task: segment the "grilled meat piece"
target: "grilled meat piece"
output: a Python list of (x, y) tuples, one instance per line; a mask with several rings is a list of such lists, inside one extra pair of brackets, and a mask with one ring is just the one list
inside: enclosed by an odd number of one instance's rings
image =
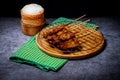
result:
[(55, 34), (49, 35), (46, 37), (47, 41), (52, 44), (57, 44), (69, 39), (75, 36), (72, 32), (69, 31), (64, 28), (63, 28), (56, 33)]
[(47, 29), (45, 29), (44, 35), (44, 39), (45, 38), (50, 35), (56, 34), (59, 30), (63, 29), (64, 25), (62, 25), (55, 27), (51, 27)]
[(72, 39), (70, 39), (64, 42), (59, 44), (57, 47), (62, 50), (66, 50), (69, 51), (71, 50), (74, 51), (72, 50), (76, 51), (81, 49), (81, 47), (78, 43), (78, 41), (74, 38)]
[(50, 35), (46, 37), (47, 41), (51, 44), (55, 44), (59, 43), (59, 37), (55, 34), (51, 35), (50, 37)]
[(51, 46), (54, 46), (60, 49), (61, 50), (68, 51), (69, 50), (76, 51), (81, 49), (80, 45), (76, 38), (75, 37), (75, 33), (72, 32), (67, 29), (66, 26), (57, 26), (59, 27), (54, 28), (56, 27), (52, 28), (49, 29), (51, 30), (47, 30), (45, 35), (44, 36), (45, 39), (49, 42)]
[(61, 41), (67, 40), (73, 37), (75, 37), (75, 35), (71, 32), (64, 28), (58, 32), (57, 35), (59, 36), (59, 40), (63, 40)]

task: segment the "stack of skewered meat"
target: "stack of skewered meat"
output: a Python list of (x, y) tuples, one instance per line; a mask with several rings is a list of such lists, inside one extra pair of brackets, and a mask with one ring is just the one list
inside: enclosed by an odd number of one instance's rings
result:
[(49, 30), (46, 29), (44, 36), (44, 37), (50, 45), (50, 46), (58, 48), (59, 50), (66, 51), (67, 52), (68, 50), (68, 52), (71, 51), (80, 51), (81, 49), (81, 47), (75, 35), (77, 32), (72, 32), (72, 30), (70, 28), (69, 24), (65, 24), (67, 25), (62, 25), (55, 27), (54, 27), (49, 28)]

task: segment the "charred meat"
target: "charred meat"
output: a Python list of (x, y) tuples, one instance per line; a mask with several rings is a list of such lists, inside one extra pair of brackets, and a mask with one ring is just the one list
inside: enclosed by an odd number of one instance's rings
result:
[(48, 41), (46, 42), (49, 42), (49, 44), (56, 47), (61, 50), (66, 51), (72, 51), (70, 50), (74, 51), (78, 51), (82, 48), (81, 47), (79, 43), (75, 37), (75, 33), (73, 33), (67, 29), (66, 30), (65, 25), (61, 26), (52, 28), (49, 29), (51, 30), (47, 30), (45, 36), (44, 34), (44, 38)]

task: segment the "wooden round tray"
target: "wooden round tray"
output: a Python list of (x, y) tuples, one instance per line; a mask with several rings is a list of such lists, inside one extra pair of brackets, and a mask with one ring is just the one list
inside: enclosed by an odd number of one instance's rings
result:
[[(100, 32), (93, 29), (86, 28), (84, 27), (82, 31), (81, 30), (81, 34), (80, 32), (78, 36), (79, 38), (81, 46), (82, 44), (82, 49), (79, 51), (75, 52), (65, 53), (59, 50), (58, 48), (52, 47), (50, 45), (43, 36), (44, 34), (42, 33), (46, 30), (44, 29), (41, 31), (39, 33), (36, 37), (36, 43), (41, 50), (42, 50), (47, 54), (51, 56), (60, 58), (73, 59), (81, 59), (89, 57), (99, 52), (102, 48), (104, 44), (104, 39), (101, 33)], [(48, 27), (47, 29), (49, 29)]]

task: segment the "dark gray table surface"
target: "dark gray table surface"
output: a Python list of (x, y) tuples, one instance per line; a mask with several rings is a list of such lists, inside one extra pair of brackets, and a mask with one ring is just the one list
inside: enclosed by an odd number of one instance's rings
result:
[[(106, 41), (106, 45), (103, 51), (97, 55), (93, 57), (87, 59), (79, 60), (72, 60), (67, 62), (59, 71), (55, 72), (52, 71), (48, 72), (41, 71), (41, 70), (32, 66), (25, 64), (21, 64), (13, 62), (10, 61), (9, 58), (11, 55), (12, 54), (18, 49), (28, 40), (33, 36), (28, 36), (23, 34), (21, 31), (21, 29), (20, 18), (9, 18), (1, 17), (0, 20), (0, 80), (120, 80), (120, 18), (116, 17), (98, 17), (90, 18), (92, 23), (97, 24), (99, 27), (100, 25), (99, 32), (100, 30), (103, 34)], [(46, 22), (49, 24), (51, 22), (56, 19), (49, 18)]]

